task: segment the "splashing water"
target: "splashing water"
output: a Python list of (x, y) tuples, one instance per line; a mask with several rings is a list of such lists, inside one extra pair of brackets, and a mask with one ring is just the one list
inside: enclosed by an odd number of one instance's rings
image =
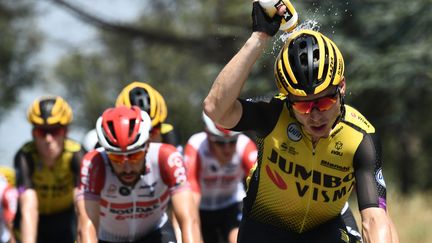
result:
[(284, 43), (290, 36), (294, 32), (301, 30), (310, 30), (319, 31), (320, 27), (320, 26), (317, 20), (306, 20), (305, 22), (301, 23), (291, 32), (286, 32), (280, 35), (279, 39)]
[(270, 54), (277, 55), (279, 51), (283, 45), (290, 36), (293, 33), (300, 30), (306, 29), (310, 30), (319, 31), (320, 27), (320, 26), (317, 20), (306, 20), (298, 25), (295, 29), (289, 32), (286, 32), (282, 33), (278, 38), (277, 37), (273, 43), (272, 50)]

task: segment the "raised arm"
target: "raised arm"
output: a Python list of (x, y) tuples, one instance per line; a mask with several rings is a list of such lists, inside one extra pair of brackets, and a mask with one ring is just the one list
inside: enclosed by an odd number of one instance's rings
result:
[(242, 108), (240, 103), (237, 99), (245, 82), (249, 75), (254, 64), (263, 51), (267, 42), (271, 38), (267, 34), (260, 32), (254, 32), (241, 49), (221, 71), (214, 82), (210, 91), (204, 102), (204, 111), (212, 120), (221, 125), (228, 128), (234, 127), (240, 119), (242, 112)]
[(241, 118), (242, 112), (242, 107), (239, 101), (237, 101), (243, 86), (251, 71), (253, 66), (262, 53), (266, 44), (272, 36), (276, 34), (280, 25), (281, 16), (285, 10), (285, 6), (279, 9), (279, 15), (276, 15), (272, 18), (267, 17), (257, 1), (253, 5), (252, 18), (253, 22), (252, 26), (253, 32), (242, 48), (240, 50), (221, 71), (214, 82), (210, 91), (204, 102), (204, 111), (213, 121), (226, 128), (231, 128), (235, 126)]

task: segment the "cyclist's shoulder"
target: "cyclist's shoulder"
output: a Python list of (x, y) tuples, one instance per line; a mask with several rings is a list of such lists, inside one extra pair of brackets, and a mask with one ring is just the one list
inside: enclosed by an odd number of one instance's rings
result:
[(23, 153), (27, 154), (32, 153), (37, 153), (37, 150), (36, 145), (34, 141), (28, 141), (26, 142), (19, 148), (17, 153)]
[(351, 106), (347, 105), (345, 105), (345, 113), (343, 118), (343, 122), (344, 122), (358, 130), (359, 129), (367, 133), (374, 133), (375, 131), (375, 127), (369, 122), (367, 118), (363, 115), (356, 109)]
[(68, 138), (65, 140), (64, 147), (64, 151), (68, 152), (72, 152), (72, 153), (80, 151), (82, 146), (81, 145), (80, 143), (72, 139)]
[(191, 145), (195, 147), (197, 147), (201, 145), (202, 143), (206, 141), (207, 137), (207, 133), (203, 131), (194, 134), (190, 136), (187, 142), (187, 144)]

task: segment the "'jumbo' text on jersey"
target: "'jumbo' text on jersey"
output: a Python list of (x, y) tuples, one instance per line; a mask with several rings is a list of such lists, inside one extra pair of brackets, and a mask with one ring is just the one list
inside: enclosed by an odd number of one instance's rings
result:
[(136, 185), (132, 187), (123, 185), (114, 173), (109, 163), (109, 160), (104, 149), (100, 148), (93, 150), (85, 155), (81, 169), (80, 193), (79, 200), (81, 200), (83, 195), (84, 200), (98, 200), (100, 203), (100, 216), (98, 234), (98, 238), (105, 241), (122, 242), (134, 241), (142, 238), (149, 233), (162, 227), (167, 221), (166, 208), (172, 194), (189, 188), (186, 177), (186, 173), (181, 155), (174, 146), (166, 144), (156, 143), (150, 143), (146, 157), (146, 171), (140, 178)]
[(19, 194), (26, 189), (31, 188), (35, 190), (37, 194), (39, 213), (42, 215), (48, 215), (63, 212), (73, 207), (73, 196), (74, 188), (78, 186), (79, 170), (83, 152), (80, 144), (70, 139), (66, 139), (64, 145), (64, 150), (55, 163), (53, 168), (48, 168), (42, 161), (37, 150), (34, 142), (30, 142), (26, 144), (20, 149), (15, 157), (15, 164), (17, 187)]
[(256, 160), (257, 154), (256, 146), (253, 141), (243, 134), (239, 135), (236, 145), (236, 149), (231, 160), (226, 165), (221, 165), (211, 153), (206, 132), (202, 132), (193, 135), (189, 140), (185, 148), (185, 161), (187, 165), (188, 178), (194, 191), (201, 194), (200, 209), (207, 210), (215, 210), (224, 208), (238, 202), (241, 202), (245, 195), (244, 185), (243, 182)]
[(385, 206), (385, 185), (381, 169), (382, 164), (380, 147), (376, 139), (374, 127), (357, 111), (351, 107), (345, 105), (343, 116), (332, 130), (329, 137), (320, 139), (315, 148), (312, 145), (311, 139), (303, 130), (301, 126), (291, 115), (283, 98), (276, 97), (269, 103), (261, 102), (241, 101), (243, 106), (243, 116), (234, 130), (255, 130), (258, 135), (257, 143), (259, 151), (258, 156), (258, 164), (248, 181), (247, 197), (244, 201), (244, 217), (249, 217), (261, 222), (290, 231), (300, 233), (311, 229), (339, 215), (355, 185), (357, 191), (360, 210), (369, 207)]

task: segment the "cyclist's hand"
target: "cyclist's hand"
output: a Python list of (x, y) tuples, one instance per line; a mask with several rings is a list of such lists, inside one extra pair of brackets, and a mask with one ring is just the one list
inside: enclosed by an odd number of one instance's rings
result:
[(263, 32), (271, 36), (274, 36), (278, 31), (279, 30), (282, 18), (279, 14), (275, 14), (272, 18), (268, 16), (260, 5), (258, 1), (254, 1), (253, 3), (252, 18), (253, 21), (252, 28), (253, 31)]

